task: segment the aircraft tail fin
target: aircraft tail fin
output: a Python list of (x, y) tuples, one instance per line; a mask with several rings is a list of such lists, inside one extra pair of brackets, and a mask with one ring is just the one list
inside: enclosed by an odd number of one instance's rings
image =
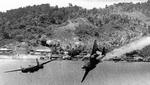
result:
[(36, 59), (37, 65), (39, 65), (39, 62), (37, 58)]
[(102, 50), (102, 55), (105, 56), (106, 54), (106, 48), (104, 46)]

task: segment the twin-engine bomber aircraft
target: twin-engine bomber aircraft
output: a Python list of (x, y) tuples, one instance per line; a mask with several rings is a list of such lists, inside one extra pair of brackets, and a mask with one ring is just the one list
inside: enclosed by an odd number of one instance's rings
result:
[[(99, 51), (97, 44), (97, 43), (96, 39), (94, 42), (92, 51), (89, 62), (82, 67), (83, 70), (84, 68), (85, 72), (83, 78), (82, 77), (81, 83), (82, 83), (90, 71), (94, 69), (98, 63), (103, 62), (101, 60), (105, 57), (106, 53), (105, 47), (103, 48), (102, 53), (101, 55), (103, 55), (99, 58), (98, 57), (100, 56), (95, 52), (98, 51)], [(97, 59), (97, 58), (98, 58), (98, 59)]]
[[(85, 72), (85, 73), (81, 81), (82, 83), (90, 71), (94, 69), (97, 65), (98, 63), (103, 62), (101, 60), (105, 57), (106, 53), (106, 51), (105, 46), (103, 49), (101, 55), (101, 57), (98, 56), (100, 55), (96, 52), (99, 51), (97, 43), (97, 42), (95, 39), (93, 46), (93, 47), (90, 58), (89, 62), (82, 67), (83, 70), (84, 68)], [(38, 58), (37, 60), (36, 58), (37, 65), (33, 66), (28, 66), (30, 67), (18, 69), (9, 71), (5, 71), (5, 73), (11, 72), (20, 71), (23, 73), (29, 73), (27, 72), (32, 73), (38, 71), (39, 69), (43, 69), (44, 68), (44, 64), (46, 64), (57, 59), (58, 58), (52, 58), (52, 59), (46, 62), (39, 64)]]
[(20, 71), (23, 73), (29, 73), (27, 72), (32, 73), (38, 71), (39, 69), (43, 69), (45, 64), (46, 64), (54, 60), (55, 59), (52, 59), (43, 63), (39, 64), (38, 58), (37, 60), (36, 58), (37, 65), (33, 66), (30, 66), (26, 68), (22, 68), (14, 70), (9, 71), (5, 71), (5, 73), (11, 72)]

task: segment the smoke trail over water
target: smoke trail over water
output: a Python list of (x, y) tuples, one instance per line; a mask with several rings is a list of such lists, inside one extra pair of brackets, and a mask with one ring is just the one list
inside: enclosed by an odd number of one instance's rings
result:
[(150, 45), (150, 36), (146, 36), (144, 37), (143, 37), (130, 43), (123, 46), (119, 48), (115, 49), (112, 51), (106, 54), (105, 60), (106, 59), (111, 58), (117, 56), (119, 57), (120, 56), (126, 53), (128, 53), (135, 50), (139, 50), (149, 45)]

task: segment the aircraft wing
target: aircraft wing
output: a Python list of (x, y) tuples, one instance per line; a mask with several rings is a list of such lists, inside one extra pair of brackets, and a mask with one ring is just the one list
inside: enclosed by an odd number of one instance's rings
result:
[(23, 69), (15, 69), (17, 70), (6, 71), (3, 73), (13, 72), (17, 71), (21, 71)]
[(85, 70), (85, 72), (81, 82), (82, 83), (90, 71), (91, 70)]
[(41, 64), (43, 65), (55, 60), (57, 59), (55, 58), (56, 59), (52, 59)]
[(96, 53), (96, 51), (100, 50), (98, 49), (97, 40), (95, 40), (93, 46), (91, 54), (92, 55)]

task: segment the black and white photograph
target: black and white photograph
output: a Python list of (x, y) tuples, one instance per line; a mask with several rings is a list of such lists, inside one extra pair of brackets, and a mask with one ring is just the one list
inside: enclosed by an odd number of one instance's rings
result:
[(0, 0), (0, 85), (150, 85), (150, 0)]

